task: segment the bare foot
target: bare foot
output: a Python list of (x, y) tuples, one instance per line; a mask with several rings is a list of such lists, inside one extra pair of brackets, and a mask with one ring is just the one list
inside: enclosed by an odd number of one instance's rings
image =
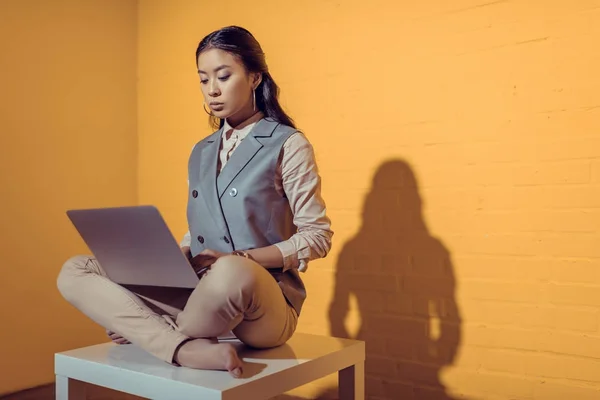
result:
[(239, 358), (235, 349), (231, 344), (221, 343), (208, 339), (194, 339), (183, 344), (179, 349), (175, 355), (175, 361), (182, 366), (196, 369), (227, 370), (234, 378), (241, 378), (243, 371), (242, 366), (242, 362)]

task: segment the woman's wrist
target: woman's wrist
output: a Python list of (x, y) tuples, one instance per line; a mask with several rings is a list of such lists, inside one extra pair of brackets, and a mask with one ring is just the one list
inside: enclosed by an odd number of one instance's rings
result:
[(270, 245), (270, 246), (258, 248), (253, 248), (249, 250), (237, 250), (229, 254), (232, 254), (247, 258), (259, 264), (265, 268), (269, 269), (273, 269), (282, 268), (283, 264), (282, 254), (278, 247), (274, 245)]
[(242, 250), (237, 250), (230, 253), (233, 255), (241, 256), (242, 257), (255, 261), (253, 257), (247, 252)]

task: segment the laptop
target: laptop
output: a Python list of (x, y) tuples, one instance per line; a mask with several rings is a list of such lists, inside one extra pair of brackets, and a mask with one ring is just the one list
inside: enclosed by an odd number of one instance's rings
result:
[(67, 215), (110, 279), (115, 282), (121, 284), (187, 288), (195, 288), (200, 279), (181, 249), (157, 208), (150, 205), (138, 206), (90, 209), (67, 210)]

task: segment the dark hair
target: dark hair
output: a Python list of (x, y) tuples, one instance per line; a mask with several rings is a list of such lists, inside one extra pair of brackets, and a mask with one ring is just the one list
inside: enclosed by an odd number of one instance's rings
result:
[[(227, 26), (211, 33), (202, 39), (197, 48), (196, 53), (196, 63), (197, 65), (199, 55), (204, 51), (214, 48), (229, 52), (238, 58), (245, 67), (246, 71), (253, 73), (262, 73), (262, 80), (255, 92), (257, 108), (267, 117), (272, 119), (282, 124), (296, 128), (292, 118), (287, 115), (278, 102), (279, 88), (268, 71), (268, 67), (265, 60), (265, 55), (259, 43), (249, 31), (239, 26)], [(209, 119), (210, 125), (219, 130), (223, 125), (225, 121), (211, 115)]]

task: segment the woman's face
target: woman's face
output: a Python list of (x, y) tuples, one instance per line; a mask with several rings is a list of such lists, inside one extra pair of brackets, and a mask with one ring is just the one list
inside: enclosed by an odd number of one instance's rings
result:
[(259, 83), (259, 74), (248, 74), (243, 64), (234, 56), (230, 53), (222, 50), (213, 48), (202, 52), (198, 58), (198, 72), (201, 83), (201, 87), (205, 102), (216, 117), (223, 119), (234, 119), (242, 121), (253, 113), (252, 94), (253, 90)]

